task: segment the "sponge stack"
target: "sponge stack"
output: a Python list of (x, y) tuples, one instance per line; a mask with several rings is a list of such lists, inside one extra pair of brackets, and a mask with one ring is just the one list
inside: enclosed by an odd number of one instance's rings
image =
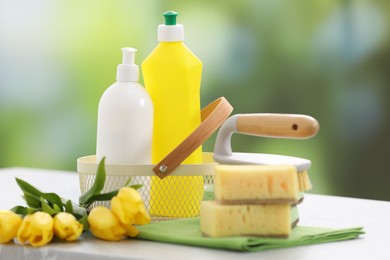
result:
[(297, 222), (297, 220), (292, 218), (292, 205), (297, 203), (298, 199), (299, 187), (296, 167), (288, 165), (217, 165), (216, 168), (214, 184), (215, 201), (203, 201), (201, 205), (200, 220), (202, 233), (207, 236), (214, 237), (249, 235), (267, 237), (287, 237), (291, 234), (292, 222)]

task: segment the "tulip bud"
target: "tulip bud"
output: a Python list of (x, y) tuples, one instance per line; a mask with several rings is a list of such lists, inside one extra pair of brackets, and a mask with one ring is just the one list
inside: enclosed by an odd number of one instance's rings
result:
[(83, 225), (79, 222), (76, 219), (72, 214), (64, 212), (59, 212), (61, 213), (56, 214), (53, 220), (54, 220), (54, 234), (59, 238), (66, 241), (74, 241), (78, 239), (78, 238), (81, 234), (83, 230)]
[(144, 205), (141, 197), (139, 193), (135, 189), (128, 187), (124, 187), (119, 190), (117, 196), (113, 197), (111, 201), (111, 209), (114, 215), (118, 218), (122, 225), (126, 226), (136, 224), (134, 225), (139, 225), (146, 224), (150, 222), (150, 218)]
[(117, 241), (123, 239), (126, 235), (127, 231), (121, 225), (117, 218), (115, 217), (109, 209), (102, 206), (99, 206), (92, 209), (88, 216), (88, 222), (90, 226), (90, 230), (95, 237), (105, 240), (113, 241)]
[(22, 218), (18, 215), (11, 211), (7, 210), (0, 210), (0, 243), (7, 243), (14, 239), (16, 237), (18, 229), (22, 222)]
[(52, 240), (53, 236), (53, 218), (47, 213), (38, 211), (31, 215), (25, 216), (19, 229), (17, 235), (17, 239), (23, 244), (29, 242), (32, 246), (37, 247), (43, 246), (47, 244)]

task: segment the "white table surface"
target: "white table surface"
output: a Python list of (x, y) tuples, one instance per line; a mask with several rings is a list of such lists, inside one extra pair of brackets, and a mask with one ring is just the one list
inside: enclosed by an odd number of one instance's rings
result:
[[(73, 243), (53, 242), (46, 246), (39, 248), (34, 248), (30, 246), (23, 246), (11, 243), (4, 245), (0, 245), (0, 260), (14, 259), (49, 259), (54, 260), (73, 259), (93, 260), (108, 259), (239, 259), (327, 259), (390, 259), (390, 202), (359, 199), (340, 197), (306, 194), (304, 201), (299, 207), (300, 215), (300, 225), (343, 228), (363, 226), (366, 233), (357, 239), (346, 241), (265, 251), (254, 253), (242, 253), (178, 245), (129, 239), (119, 242), (109, 242), (96, 239), (91, 236), (89, 232), (83, 234), (79, 241)], [(77, 173), (59, 171), (21, 168), (6, 168), (0, 170), (0, 209), (8, 209), (16, 205), (26, 205), (21, 197), (22, 193), (15, 181), (15, 176), (31, 183), (44, 192), (55, 192), (64, 197), (77, 202), (80, 191)]]

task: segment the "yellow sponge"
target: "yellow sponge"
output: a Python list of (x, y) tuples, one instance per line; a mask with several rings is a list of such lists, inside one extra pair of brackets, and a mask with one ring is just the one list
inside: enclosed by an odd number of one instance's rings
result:
[(296, 168), (291, 165), (217, 165), (215, 175), (214, 184), (215, 200), (223, 204), (250, 204), (281, 203), (292, 203), (296, 201), (299, 190), (298, 179)]
[(288, 237), (291, 232), (291, 206), (287, 204), (253, 205), (222, 205), (214, 201), (204, 201), (201, 203), (200, 220), (201, 230), (204, 235), (212, 237), (238, 236), (247, 235), (265, 237)]

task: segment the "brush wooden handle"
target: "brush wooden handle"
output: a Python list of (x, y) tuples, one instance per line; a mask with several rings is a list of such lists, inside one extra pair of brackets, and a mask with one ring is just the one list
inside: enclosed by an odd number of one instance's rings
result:
[(317, 134), (319, 128), (319, 124), (315, 118), (306, 115), (286, 114), (267, 114), (244, 114), (238, 115), (236, 126), (238, 133), (257, 136), (287, 138), (298, 138), (300, 139), (309, 138)]
[(168, 175), (178, 166), (195, 150), (215, 132), (224, 122), (229, 116), (232, 112), (233, 108), (227, 100), (223, 96), (208, 105), (201, 111), (201, 119), (202, 123), (181, 143), (160, 162), (153, 168), (153, 172), (160, 178), (164, 178)]

